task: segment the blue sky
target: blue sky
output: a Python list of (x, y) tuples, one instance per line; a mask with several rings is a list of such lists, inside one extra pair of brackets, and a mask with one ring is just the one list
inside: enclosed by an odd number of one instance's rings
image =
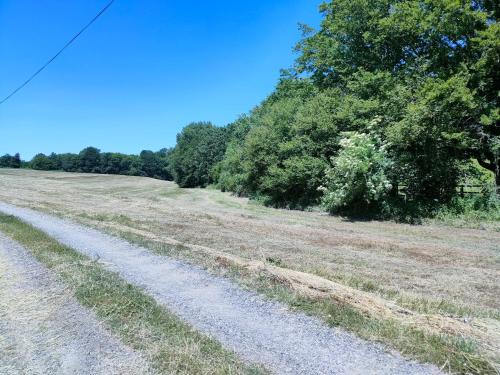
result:
[[(301, 22), (317, 27), (321, 18), (317, 8), (322, 0), (220, 0), (214, 1), (116, 0), (112, 7), (57, 59), (20, 92), (0, 106), (0, 154), (20, 152), (24, 160), (39, 152), (76, 152), (91, 144), (105, 151), (136, 153), (143, 149), (157, 149), (175, 145), (175, 135), (188, 123), (194, 121), (211, 121), (218, 125), (225, 125), (258, 104), (271, 92), (279, 77), (279, 70), (291, 66), (295, 57), (293, 46), (301, 37), (296, 25)], [(37, 0), (0, 0), (0, 97), (4, 97), (43, 64), (104, 6), (106, 0), (41, 1)]]

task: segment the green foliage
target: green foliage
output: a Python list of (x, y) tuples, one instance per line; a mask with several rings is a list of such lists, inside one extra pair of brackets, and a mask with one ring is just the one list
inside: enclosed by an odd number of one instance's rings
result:
[(212, 174), (217, 185), (222, 191), (230, 191), (240, 195), (248, 194), (248, 190), (246, 186), (247, 176), (245, 168), (245, 154), (242, 145), (244, 144), (246, 137), (252, 126), (251, 121), (253, 116), (243, 116), (236, 121), (228, 126), (228, 141), (224, 156), (221, 161), (214, 166), (212, 170)]
[(10, 154), (6, 154), (0, 157), (0, 167), (9, 168), (21, 168), (22, 161), (21, 160), (20, 155), (21, 154), (17, 153), (15, 155), (11, 156)]
[(329, 93), (319, 94), (309, 80), (297, 79), (284, 75), (276, 91), (258, 107), (249, 114), (230, 126), (236, 130), (230, 133), (228, 145), (224, 158), (217, 166), (218, 186), (222, 189), (259, 198), (268, 205), (293, 208), (303, 208), (318, 203), (321, 193), (316, 189), (320, 184), (328, 163), (328, 155), (333, 155), (337, 134), (333, 131), (336, 125), (332, 120), (330, 114), (335, 105), (335, 100)]
[(322, 201), (325, 208), (330, 212), (341, 212), (352, 211), (365, 212), (382, 204), (387, 198), (392, 186), (388, 176), (392, 163), (389, 158), (386, 150), (386, 146), (381, 144), (380, 140), (368, 134), (360, 133), (347, 134), (340, 142), (341, 149), (336, 157), (332, 158), (333, 166), (326, 171), (326, 180), (323, 188), (324, 194)]
[[(375, 99), (378, 108), (386, 107), (381, 114), (385, 131), (381, 134), (390, 140), (399, 177), (409, 186), (408, 193), (412, 199), (445, 203), (453, 197), (461, 165), (471, 157), (476, 158), (482, 167), (496, 173), (497, 186), (500, 185), (500, 153), (495, 149), (500, 135), (499, 88), (500, 29), (497, 21), (498, 5), (492, 1), (414, 0), (401, 2), (392, 0), (337, 0), (321, 5), (324, 18), (319, 31), (306, 28), (304, 39), (296, 46), (300, 54), (295, 68), (300, 73), (309, 73), (317, 86), (321, 88), (335, 87), (345, 92), (357, 81), (369, 82), (368, 74), (391, 77), (398, 85), (386, 87), (387, 98), (372, 92), (364, 93), (356, 89), (352, 95), (353, 110), (348, 111), (361, 119), (355, 108), (362, 102), (365, 106)], [(399, 101), (399, 112), (391, 108), (391, 96)]]
[(48, 156), (42, 154), (38, 154), (29, 162), (28, 167), (40, 170), (61, 170), (69, 172), (99, 173), (110, 174), (117, 174), (152, 177), (159, 179), (172, 180), (172, 176), (170, 172), (169, 161), (170, 149), (163, 149), (157, 152), (147, 150), (143, 150), (140, 155), (130, 155), (118, 153), (101, 153), (96, 147), (87, 147), (78, 154), (69, 153), (59, 154), (52, 153)]
[(456, 225), (463, 222), (469, 225), (478, 222), (476, 223), (491, 221), (500, 221), (500, 198), (495, 193), (492, 185), (485, 185), (483, 192), (478, 194), (471, 194), (464, 197), (456, 196), (452, 199), (450, 203), (445, 206), (440, 208), (435, 215), (436, 218), (444, 222), (450, 222)]
[(100, 150), (94, 147), (88, 147), (79, 152), (79, 171), (86, 173), (100, 173), (101, 171), (100, 154)]
[(163, 149), (157, 152), (146, 150), (141, 151), (139, 156), (140, 162), (140, 169), (142, 175), (165, 180), (172, 180), (173, 178), (170, 172), (169, 159), (172, 149)]
[(35, 155), (30, 162), (30, 166), (32, 169), (39, 170), (54, 170), (58, 169), (57, 163), (51, 158), (42, 153), (38, 153), (40, 154)]
[(220, 128), (206, 122), (191, 123), (183, 129), (181, 133), (177, 135), (177, 143), (170, 156), (171, 169), (174, 179), (180, 187), (194, 187), (198, 186), (205, 187), (214, 181), (213, 177), (211, 173), (213, 168), (222, 158), (225, 151), (227, 139), (227, 130), (224, 128)]
[(283, 161), (283, 164), (279, 166), (274, 165), (270, 167), (267, 174), (262, 180), (261, 191), (269, 200), (268, 204), (276, 205), (281, 207), (298, 208), (304, 208), (312, 204), (317, 202), (321, 194), (318, 188), (322, 181), (327, 164), (323, 159), (307, 156), (294, 156)]

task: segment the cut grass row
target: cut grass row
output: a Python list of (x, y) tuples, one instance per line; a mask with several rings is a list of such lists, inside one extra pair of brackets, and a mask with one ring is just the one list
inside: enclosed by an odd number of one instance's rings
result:
[[(350, 272), (333, 270), (327, 266), (322, 266), (320, 258), (315, 264), (303, 265), (296, 262), (290, 264), (276, 257), (268, 258), (270, 263), (280, 267), (287, 268), (315, 275), (360, 290), (376, 294), (401, 306), (423, 314), (442, 314), (447, 316), (477, 318), (490, 318), (500, 320), (500, 310), (479, 304), (467, 303), (451, 298), (450, 293), (446, 296), (423, 296), (408, 292), (401, 288), (389, 287), (372, 279)], [(77, 213), (75, 219), (85, 225), (89, 225), (101, 230), (104, 228), (108, 233), (121, 235), (122, 233), (116, 232), (115, 227), (120, 227), (124, 233), (150, 232), (155, 238), (162, 230), (155, 221), (134, 220), (123, 214), (97, 214)], [(245, 257), (244, 252), (236, 252), (237, 256)], [(147, 235), (142, 237), (142, 239), (148, 239)]]
[(0, 214), (0, 230), (14, 240), (21, 244), (33, 254), (35, 258), (55, 273), (73, 292), (79, 302), (94, 311), (99, 319), (104, 322), (105, 326), (123, 342), (143, 354), (157, 372), (168, 374), (263, 374), (267, 372), (259, 366), (251, 366), (240, 361), (233, 353), (226, 350), (216, 341), (205, 336), (195, 330), (155, 302), (153, 298), (145, 294), (141, 289), (126, 282), (116, 274), (107, 270), (100, 264), (59, 243), (39, 230), (11, 216)]
[(254, 290), (272, 299), (286, 304), (292, 308), (320, 318), (330, 326), (343, 328), (368, 340), (381, 342), (399, 351), (408, 358), (428, 363), (433, 363), (450, 373), (465, 374), (498, 374), (498, 364), (494, 363), (479, 352), (478, 347), (471, 339), (456, 336), (432, 334), (397, 322), (389, 319), (378, 319), (366, 315), (347, 305), (342, 305), (329, 300), (308, 298), (298, 294), (279, 281), (266, 274), (249, 272), (248, 269), (232, 264), (224, 264), (222, 268), (220, 262), (204, 253), (195, 251), (183, 246), (172, 246), (155, 241), (145, 240), (137, 234), (121, 232), (119, 235), (130, 242), (150, 249), (157, 254), (185, 260), (203, 266), (211, 272), (231, 278), (246, 288)]

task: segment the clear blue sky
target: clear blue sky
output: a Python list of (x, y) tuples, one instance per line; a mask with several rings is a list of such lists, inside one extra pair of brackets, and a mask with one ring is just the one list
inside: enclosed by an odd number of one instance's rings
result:
[[(318, 9), (321, 0), (242, 0), (184, 1), (150, 0), (146, 1), (116, 0), (112, 7), (57, 59), (20, 92), (0, 106), (0, 154), (20, 152), (24, 160), (39, 152), (76, 152), (90, 144), (104, 151), (136, 153), (143, 149), (157, 149), (175, 145), (175, 135), (189, 122), (202, 120), (224, 125), (250, 110), (271, 92), (277, 81), (280, 69), (290, 67), (295, 57), (293, 46), (301, 37), (296, 25), (301, 22), (317, 27), (321, 18)], [(45, 0), (0, 0), (0, 97), (4, 97), (43, 64), (104, 6), (107, 0), (77, 0), (67, 1)]]

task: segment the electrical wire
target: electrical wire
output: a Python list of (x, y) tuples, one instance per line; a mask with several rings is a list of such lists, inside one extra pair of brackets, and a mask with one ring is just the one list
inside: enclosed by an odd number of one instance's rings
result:
[(52, 62), (67, 48), (89, 27), (112, 5), (115, 0), (111, 0), (105, 7), (101, 9), (99, 13), (89, 22), (76, 34), (49, 60), (23, 83), (2, 100), (0, 101), (0, 105), (9, 99), (23, 88), (28, 84)]

